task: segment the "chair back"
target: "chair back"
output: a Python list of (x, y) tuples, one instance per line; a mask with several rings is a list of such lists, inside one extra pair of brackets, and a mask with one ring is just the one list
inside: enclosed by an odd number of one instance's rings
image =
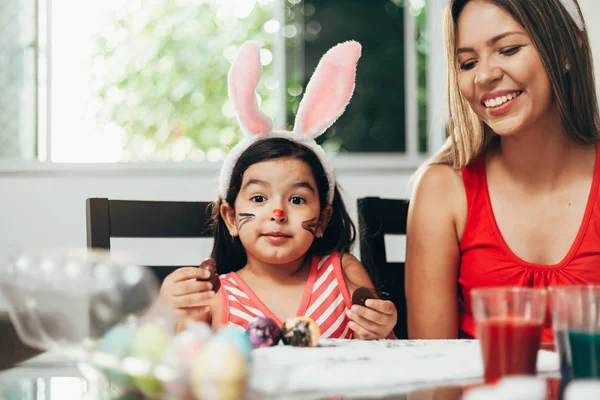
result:
[(388, 262), (384, 238), (386, 234), (406, 235), (406, 229), (409, 200), (397, 199), (385, 199), (377, 197), (365, 197), (357, 200), (359, 229), (359, 237), (361, 260), (369, 272), (373, 281), (379, 291), (386, 294), (395, 305), (398, 311), (398, 321), (394, 330), (398, 338), (408, 338), (405, 287), (405, 262)]
[[(111, 238), (212, 238), (210, 202), (164, 201), (150, 201), (116, 200), (105, 198), (87, 198), (86, 205), (87, 244), (92, 249), (111, 249)], [(160, 282), (179, 266), (150, 266)]]

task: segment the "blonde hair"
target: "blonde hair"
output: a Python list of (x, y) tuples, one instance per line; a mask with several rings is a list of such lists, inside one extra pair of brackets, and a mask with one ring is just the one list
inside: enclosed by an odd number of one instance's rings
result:
[[(495, 4), (508, 12), (529, 34), (539, 54), (552, 85), (552, 90), (557, 101), (562, 123), (568, 138), (576, 144), (591, 144), (600, 141), (600, 120), (595, 89), (593, 63), (587, 30), (580, 31), (568, 13), (558, 0), (490, 0)], [(495, 134), (492, 130), (481, 121), (461, 94), (458, 83), (459, 66), (456, 55), (456, 37), (457, 21), (461, 11), (470, 0), (450, 0), (445, 12), (443, 28), (447, 69), (448, 137), (441, 149), (422, 166), (418, 170), (415, 175), (417, 180), (428, 166), (436, 164), (448, 165), (457, 170), (463, 169), (485, 151)], [(570, 71), (565, 69), (565, 59), (570, 65)], [(581, 11), (576, 3), (580, 16)]]

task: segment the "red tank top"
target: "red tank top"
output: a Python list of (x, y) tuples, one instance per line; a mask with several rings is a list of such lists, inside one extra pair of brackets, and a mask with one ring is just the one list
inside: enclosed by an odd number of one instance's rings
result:
[[(477, 287), (500, 286), (543, 287), (580, 283), (600, 284), (600, 204), (597, 200), (597, 194), (600, 181), (600, 146), (597, 146), (594, 174), (585, 212), (578, 233), (567, 254), (557, 265), (542, 265), (524, 261), (512, 252), (504, 240), (498, 227), (491, 206), (486, 177), (484, 156), (480, 158), (462, 171), (467, 200), (468, 210), (467, 219), (460, 245), (461, 258), (458, 280), (460, 288), (460, 330), (475, 338), (475, 329), (471, 309), (470, 290)], [(548, 318), (542, 339), (545, 343), (553, 341), (551, 323)]]
[[(313, 319), (321, 329), (321, 338), (336, 338), (351, 339), (352, 333), (347, 324), (350, 320), (346, 313), (352, 304), (343, 274), (339, 253), (335, 252), (325, 256), (313, 256), (303, 296), (296, 316), (307, 316)], [(221, 314), (221, 326), (238, 326), (246, 329), (249, 323), (258, 317), (265, 316), (271, 318), (281, 327), (282, 322), (277, 318), (235, 272), (219, 276), (223, 287), (220, 291), (222, 307)]]

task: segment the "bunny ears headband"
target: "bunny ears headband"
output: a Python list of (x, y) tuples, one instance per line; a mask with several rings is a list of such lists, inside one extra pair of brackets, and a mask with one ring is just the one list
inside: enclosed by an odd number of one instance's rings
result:
[(560, 2), (565, 9), (573, 20), (580, 31), (584, 31), (584, 25), (582, 17), (580, 14), (577, 6), (575, 0), (560, 0)]
[(361, 45), (353, 40), (339, 44), (330, 49), (321, 59), (306, 88), (305, 93), (300, 103), (293, 132), (273, 130), (273, 121), (259, 110), (255, 91), (262, 73), (258, 45), (254, 42), (246, 42), (240, 49), (230, 68), (228, 78), (228, 93), (234, 107), (244, 138), (232, 149), (224, 160), (220, 174), (219, 188), (221, 199), (226, 199), (234, 166), (241, 155), (249, 146), (258, 141), (271, 138), (285, 138), (306, 146), (317, 155), (326, 173), (329, 186), (327, 196), (327, 203), (332, 205), (335, 188), (335, 173), (331, 162), (327, 157), (322, 147), (313, 140), (324, 133), (343, 113), (352, 96), (355, 87), (356, 67), (361, 54)]

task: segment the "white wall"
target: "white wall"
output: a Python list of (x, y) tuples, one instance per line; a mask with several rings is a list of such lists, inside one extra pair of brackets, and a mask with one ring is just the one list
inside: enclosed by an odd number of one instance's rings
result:
[(594, 57), (595, 67), (596, 88), (600, 98), (600, 1), (596, 0), (579, 0), (579, 3), (586, 22), (591, 43), (592, 50)]
[[(217, 165), (169, 165), (152, 164), (148, 166), (134, 165), (72, 165), (13, 167), (10, 172), (0, 172), (0, 259), (12, 254), (30, 249), (53, 246), (65, 247), (86, 246), (85, 199), (89, 197), (106, 197), (116, 199), (159, 200), (197, 200), (208, 201), (216, 198), (216, 183)], [(367, 196), (404, 198), (408, 196), (408, 179), (413, 169), (391, 162), (392, 166), (377, 168), (364, 168), (348, 165), (338, 168), (339, 181), (346, 194), (346, 201), (352, 216), (356, 219), (356, 198)], [(131, 240), (120, 239), (113, 242), (114, 249), (132, 251), (140, 263), (160, 265), (191, 265), (206, 257), (210, 249), (210, 241), (199, 241)]]

